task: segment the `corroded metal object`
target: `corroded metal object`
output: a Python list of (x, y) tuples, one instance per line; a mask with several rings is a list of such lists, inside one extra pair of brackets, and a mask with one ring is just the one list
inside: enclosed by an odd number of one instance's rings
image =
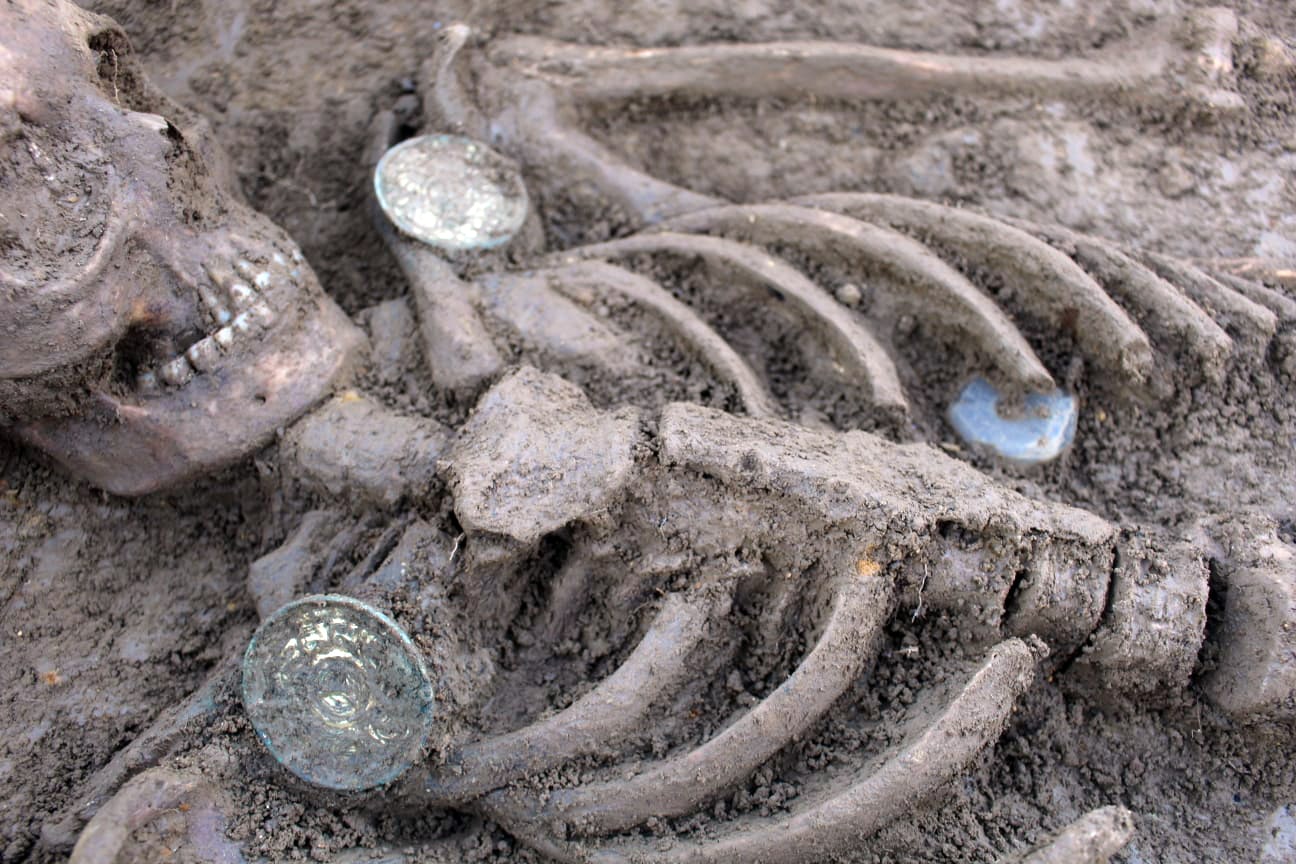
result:
[(434, 712), (433, 689), (419, 652), (403, 629), (384, 613), (363, 601), (338, 595), (317, 595), (290, 602), (262, 623), (247, 648), (242, 667), (243, 703), (260, 739), (280, 763), (306, 782), (330, 789), (353, 791), (373, 788), (394, 781), (418, 759), (425, 744)]
[(518, 232), (526, 218), (529, 204), (526, 189), (516, 166), (481, 142), (463, 137), (437, 134), (409, 139), (387, 151), (373, 172), (376, 198), (384, 214), (404, 233), (435, 248), (453, 251), (496, 248), (508, 242)]

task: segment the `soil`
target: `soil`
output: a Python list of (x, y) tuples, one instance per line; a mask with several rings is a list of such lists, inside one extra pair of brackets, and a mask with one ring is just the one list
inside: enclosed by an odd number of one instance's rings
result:
[[(371, 117), (406, 94), (445, 25), (463, 20), (486, 34), (523, 32), (588, 43), (653, 45), (820, 37), (919, 50), (1060, 57), (1091, 51), (1198, 5), (1170, 0), (1105, 0), (1095, 3), (820, 0), (628, 4), (605, 0), (498, 0), (430, 5), (409, 0), (105, 0), (86, 4), (122, 24), (152, 79), (173, 99), (208, 117), (231, 157), (244, 195), (299, 241), (329, 294), (369, 329), (402, 315), (378, 304), (406, 297), (409, 287), (371, 224), (364, 156)], [(1296, 115), (1292, 78), (1266, 78), (1244, 52), (1237, 79), (1248, 110), (1223, 124), (1177, 110), (1133, 109), (1116, 104), (952, 96), (899, 104), (643, 104), (592, 118), (594, 134), (650, 172), (691, 189), (744, 202), (842, 190), (884, 191), (975, 205), (998, 215), (1057, 223), (1143, 249), (1194, 259), (1266, 258), (1290, 269), (1296, 264)], [(248, 567), (288, 539), (306, 512), (338, 501), (281, 473), (275, 446), (181, 492), (132, 501), (108, 496), (70, 480), (0, 436), (0, 862), (57, 861), (68, 853), (41, 844), (41, 831), (83, 796), (87, 780), (163, 712), (197, 689), (222, 658), (242, 650), (258, 618)], [(1236, 722), (1211, 705), (1194, 682), (1131, 698), (1053, 666), (1021, 699), (1002, 738), (934, 806), (922, 806), (846, 856), (849, 861), (989, 862), (1027, 849), (1088, 810), (1114, 802), (1134, 811), (1137, 832), (1115, 862), (1274, 862), (1296, 860), (1296, 767), (1292, 721)], [(959, 449), (939, 411), (963, 379), (954, 348), (926, 354), (903, 337), (917, 325), (901, 320), (891, 335), (919, 405), (911, 435), (938, 445), (1026, 497), (1077, 506), (1115, 522), (1173, 533), (1225, 516), (1276, 526), (1283, 543), (1295, 543), (1296, 401), (1282, 337), (1267, 357), (1242, 357), (1216, 385), (1173, 367), (1164, 385), (1172, 394), (1152, 409), (1071, 362), (1068, 342), (1042, 330), (1025, 332), (1047, 365), (1085, 404), (1074, 449), (1055, 465), (1024, 473)], [(386, 799), (366, 805), (307, 792), (273, 765), (249, 728), (230, 681), (221, 682), (216, 715), (191, 729), (168, 762), (224, 779), (222, 827), (250, 859), (333, 860), (347, 850), (418, 847), (410, 861), (544, 861), (491, 821), (439, 808), (410, 813)], [(512, 546), (471, 551), (480, 572), (517, 565), (510, 591), (468, 610), (447, 691), (461, 713), (478, 713), (480, 731), (499, 731), (562, 706), (623, 659), (646, 623), (631, 603), (642, 583), (581, 610), (565, 628), (543, 619), (538, 588), (595, 532), (532, 549), (520, 563)], [(709, 831), (728, 819), (783, 813), (820, 774), (832, 779), (892, 742), (916, 695), (959, 679), (985, 650), (950, 611), (906, 609), (887, 626), (877, 662), (816, 728), (720, 801), (692, 816), (649, 826), (650, 835)], [(712, 670), (688, 688), (702, 719), (660, 717), (661, 732), (640, 742), (645, 759), (702, 736), (786, 678), (821, 626), (823, 599), (808, 591), (771, 647), (750, 640), (760, 614), (739, 604), (711, 650)], [(453, 558), (460, 526), (436, 488), (413, 513), (356, 503), (331, 562), (302, 589), (335, 587), (374, 545), (390, 549), (408, 519), (426, 520), (438, 560)], [(469, 407), (434, 393), (410, 344), (360, 384), (382, 403), (459, 428)], [(1266, 37), (1296, 52), (1296, 6), (1256, 0), (1234, 5), (1243, 25), (1238, 42), (1257, 51)], [(795, 366), (775, 386), (809, 426), (872, 426), (872, 418), (835, 414), (804, 380), (817, 370)], [(664, 352), (673, 368), (654, 381), (668, 396), (732, 408), (733, 393), (699, 391), (688, 356)], [(555, 205), (544, 229), (559, 244), (605, 239), (618, 225)], [(172, 860), (165, 819), (134, 837), (136, 860)], [(586, 387), (596, 408), (615, 409), (628, 392), (594, 379)], [(436, 653), (431, 625), (412, 607), (396, 613)], [(536, 781), (543, 788), (600, 773), (594, 761)], [(496, 677), (495, 700), (474, 707), (473, 674)], [(756, 335), (778, 345), (782, 323), (770, 319)], [(684, 297), (696, 274), (673, 271)], [(463, 730), (444, 727), (439, 747)], [(643, 419), (645, 441), (659, 433)]]

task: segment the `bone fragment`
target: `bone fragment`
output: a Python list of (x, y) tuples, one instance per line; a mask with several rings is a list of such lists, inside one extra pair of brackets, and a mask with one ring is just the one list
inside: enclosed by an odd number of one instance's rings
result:
[(42, 826), (40, 843), (42, 847), (56, 853), (64, 853), (76, 842), (83, 825), (95, 815), (132, 776), (153, 768), (160, 760), (185, 740), (187, 732), (200, 720), (206, 721), (218, 711), (218, 697), (235, 677), (241, 657), (241, 652), (230, 652), (210, 673), (202, 685), (182, 701), (163, 712), (148, 728), (117, 753), (85, 783), (74, 803), (59, 815)]
[(1219, 652), (1216, 668), (1202, 681), (1205, 692), (1213, 702), (1234, 716), (1289, 719), (1296, 716), (1296, 558), (1285, 543), (1276, 540), (1261, 545), (1243, 561), (1226, 567), (1224, 605), (1219, 632), (1213, 637)]
[(1080, 687), (1091, 686), (1094, 693), (1115, 692), (1137, 693), (1178, 692), (1187, 687), (1195, 666), (1205, 633), (1208, 575), (1206, 564), (1200, 551), (1190, 543), (1164, 538), (1156, 539), (1127, 530), (1118, 541), (1106, 612), (1071, 672), (1070, 679)]
[(1143, 34), (1136, 46), (1121, 46), (1104, 55), (1051, 61), (1016, 58), (962, 56), (888, 49), (859, 44), (809, 41), (744, 44), (716, 44), (661, 48), (602, 47), (559, 42), (538, 37), (518, 36), (494, 42), (489, 50), (495, 63), (521, 65), (527, 72), (580, 102), (611, 102), (654, 97), (682, 96), (695, 98), (903, 100), (934, 93), (1020, 94), (1045, 98), (1115, 98), (1134, 103), (1172, 102), (1173, 73), (1185, 62), (1197, 64), (1208, 81), (1182, 90), (1181, 96), (1217, 108), (1238, 108), (1238, 96), (1222, 89), (1221, 65), (1231, 61), (1227, 20), (1211, 18), (1198, 21), (1194, 40), (1185, 48), (1166, 32)]
[(593, 408), (578, 387), (560, 378), (524, 366), (509, 375), (482, 397), (470, 419), (461, 429), (447, 454), (445, 468), (458, 520), (466, 531), (498, 534), (528, 546), (549, 533), (579, 520), (601, 521), (622, 496), (633, 477), (639, 418), (636, 410), (627, 408), (605, 413)]
[(334, 510), (314, 510), (305, 514), (297, 527), (281, 546), (254, 561), (249, 567), (248, 588), (254, 600), (259, 618), (264, 620), (285, 604), (303, 594), (321, 561), (321, 554), (336, 533), (341, 514)]
[(367, 323), (370, 335), (371, 355), (374, 371), (380, 381), (389, 385), (399, 381), (417, 351), (414, 342), (417, 325), (406, 298), (396, 298), (376, 305), (367, 310)]
[(391, 507), (403, 499), (427, 496), (434, 486), (437, 460), (443, 451), (448, 433), (438, 422), (425, 418), (400, 415), (352, 391), (345, 391), (304, 418), (288, 431), (281, 445), (281, 464), (285, 474), (336, 498), (348, 498), (383, 507)]
[(1105, 864), (1128, 843), (1134, 831), (1133, 815), (1123, 807), (1108, 806), (1091, 811), (1070, 824), (1044, 846), (1022, 857), (1014, 859), (1015, 864)]

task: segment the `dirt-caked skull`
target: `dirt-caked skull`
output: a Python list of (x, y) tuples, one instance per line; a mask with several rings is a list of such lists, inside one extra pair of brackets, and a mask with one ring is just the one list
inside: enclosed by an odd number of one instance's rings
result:
[(131, 495), (160, 489), (243, 456), (314, 404), (343, 372), (363, 337), (324, 293), (298, 248), (284, 232), (241, 200), (205, 127), (156, 92), (135, 66), (128, 41), (114, 23), (61, 0), (17, 0), (0, 7), (0, 278), (0, 424), (51, 455), (72, 473), (108, 490)]

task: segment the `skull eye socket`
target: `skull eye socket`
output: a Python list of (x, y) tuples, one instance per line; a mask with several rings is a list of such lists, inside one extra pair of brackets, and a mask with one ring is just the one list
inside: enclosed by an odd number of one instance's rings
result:
[(91, 52), (97, 56), (96, 63), (97, 84), (105, 96), (118, 106), (129, 110), (148, 113), (160, 113), (158, 101), (144, 80), (138, 68), (128, 37), (119, 28), (107, 28), (89, 35), (87, 45)]
[(103, 193), (107, 178), (93, 157), (42, 128), (28, 125), (17, 135), (0, 145), (0, 197), (17, 203), (11, 212), (0, 214), (0, 282), (39, 290), (42, 286), (73, 275), (87, 265), (107, 227), (109, 202)]

